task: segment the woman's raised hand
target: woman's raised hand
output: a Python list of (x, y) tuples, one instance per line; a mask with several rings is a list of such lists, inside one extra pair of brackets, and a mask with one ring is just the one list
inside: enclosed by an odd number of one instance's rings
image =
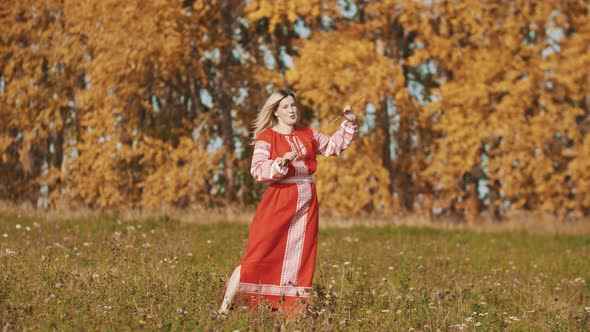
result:
[(352, 122), (356, 122), (356, 116), (352, 111), (352, 106), (350, 105), (346, 105), (343, 110), (343, 115), (348, 121)]

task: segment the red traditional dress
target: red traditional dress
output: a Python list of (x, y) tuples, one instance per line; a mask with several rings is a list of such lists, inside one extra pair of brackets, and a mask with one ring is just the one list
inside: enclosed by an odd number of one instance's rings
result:
[[(257, 208), (250, 230), (246, 251), (240, 263), (241, 267), (239, 292), (244, 294), (251, 305), (255, 305), (260, 300), (266, 300), (274, 308), (290, 309), (296, 305), (298, 300), (303, 300), (310, 296), (316, 257), (318, 233), (318, 204), (315, 185), (311, 176), (317, 169), (316, 153), (326, 156), (338, 155), (347, 148), (357, 133), (357, 126), (345, 120), (338, 131), (331, 136), (327, 136), (306, 127), (299, 127), (290, 135), (281, 134), (271, 129), (267, 129), (261, 132), (255, 142), (251, 171), (255, 180), (270, 183)], [(285, 167), (280, 166), (284, 154), (291, 151), (298, 152), (299, 157)]]

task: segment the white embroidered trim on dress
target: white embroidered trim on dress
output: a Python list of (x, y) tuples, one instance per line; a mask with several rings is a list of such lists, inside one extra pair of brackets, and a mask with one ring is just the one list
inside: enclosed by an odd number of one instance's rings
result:
[(307, 215), (312, 196), (311, 185), (307, 183), (299, 183), (297, 186), (298, 191), (296, 211), (291, 222), (288, 232), (287, 242), (284, 257), (280, 285), (296, 285), (301, 264), (307, 220)]
[(296, 184), (309, 183), (313, 183), (313, 177), (310, 175), (305, 175), (301, 176), (294, 176), (282, 179), (282, 180), (277, 181), (277, 183), (291, 183)]
[(312, 287), (283, 286), (263, 284), (257, 284), (240, 282), (239, 289), (240, 292), (247, 293), (264, 295), (279, 296), (304, 297), (309, 297), (311, 294)]
[(357, 126), (353, 124), (348, 125), (346, 121), (344, 122), (343, 123), (342, 128), (344, 129), (345, 133), (353, 135), (355, 134), (357, 130)]
[(336, 151), (335, 147), (335, 142), (334, 138), (331, 138), (329, 141), (327, 148), (325, 150), (329, 156), (333, 152), (335, 152), (336, 156), (337, 154), (338, 156), (340, 151)]
[(253, 153), (254, 154), (261, 154), (265, 156), (270, 157), (270, 151), (267, 150), (262, 148), (256, 148)]
[(287, 167), (283, 168), (279, 165), (283, 160), (283, 158), (277, 158), (272, 164), (272, 168), (270, 177), (273, 178), (276, 173), (280, 173), (284, 175), (285, 175), (288, 173), (288, 169)]
[(292, 163), (295, 169), (295, 174), (296, 176), (305, 175), (309, 174), (308, 169), (304, 161), (300, 160), (298, 160)]

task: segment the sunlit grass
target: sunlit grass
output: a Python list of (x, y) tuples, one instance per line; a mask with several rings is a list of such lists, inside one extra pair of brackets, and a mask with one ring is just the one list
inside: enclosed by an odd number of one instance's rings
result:
[(306, 330), (407, 330), (425, 331), (448, 330), (581, 331), (590, 329), (590, 235), (545, 236), (520, 233), (480, 234), (467, 231), (449, 231), (403, 227), (379, 227), (325, 228), (321, 229), (313, 296), (307, 314), (293, 318), (261, 310), (254, 312), (238, 307), (226, 317), (218, 317), (214, 313), (219, 306), (226, 279), (238, 262), (246, 244), (248, 226), (241, 224), (202, 225), (182, 223), (170, 218), (122, 221), (115, 217), (88, 218), (47, 221), (14, 217), (0, 217), (0, 329), (13, 330), (206, 330), (217, 329), (232, 330), (271, 329)]

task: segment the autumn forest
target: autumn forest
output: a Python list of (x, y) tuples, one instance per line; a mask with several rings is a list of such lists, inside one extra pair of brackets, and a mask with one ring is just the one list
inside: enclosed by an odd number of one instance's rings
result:
[(360, 137), (340, 158), (320, 158), (316, 180), (321, 209), (329, 214), (360, 216), (418, 212), (472, 219), (485, 215), (499, 220), (512, 211), (544, 212), (565, 219), (590, 217), (590, 1), (479, 0), (451, 1), (251, 0), (171, 1), (157, 0), (0, 0), (0, 200), (18, 204), (26, 202), (40, 208), (147, 209), (162, 211), (200, 207), (254, 206), (265, 188), (253, 180), (249, 170), (252, 153), (252, 122), (263, 103), (274, 89), (287, 86), (296, 93), (304, 124), (330, 135), (339, 125), (331, 124), (345, 105), (364, 97), (353, 109), (360, 118)]

